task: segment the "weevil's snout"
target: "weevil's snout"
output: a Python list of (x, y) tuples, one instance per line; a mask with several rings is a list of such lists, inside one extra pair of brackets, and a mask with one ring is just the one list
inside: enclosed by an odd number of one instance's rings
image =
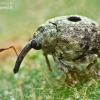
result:
[(30, 51), (31, 47), (31, 43), (29, 42), (24, 48), (18, 56), (17, 60), (16, 61), (14, 69), (13, 68), (14, 73), (17, 73), (19, 70), (20, 65), (24, 58), (26, 54)]
[(13, 73), (17, 73), (19, 70), (20, 65), (23, 60), (25, 56), (30, 50), (32, 48), (37, 49), (35, 50), (40, 50), (41, 48), (41, 44), (39, 44), (35, 41), (37, 40), (31, 40), (24, 48), (18, 56), (18, 58), (17, 58), (15, 66), (13, 71), (15, 72)]
[(41, 48), (41, 44), (37, 44), (36, 40), (32, 40), (31, 43), (31, 47), (37, 50), (40, 50)]

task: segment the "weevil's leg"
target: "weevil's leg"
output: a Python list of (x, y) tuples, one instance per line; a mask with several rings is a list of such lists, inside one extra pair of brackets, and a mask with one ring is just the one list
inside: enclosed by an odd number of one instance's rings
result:
[(59, 59), (55, 56), (53, 54), (53, 58), (56, 63), (58, 66), (56, 66), (64, 72), (64, 73), (68, 73), (68, 70), (71, 70), (76, 72), (80, 72), (81, 70), (81, 68), (72, 64), (68, 64), (60, 59)]
[(72, 86), (77, 86), (75, 85), (79, 82), (76, 80), (76, 72), (80, 72), (82, 70), (80, 68), (71, 64), (67, 64), (58, 59), (54, 56), (53, 55), (54, 60), (58, 66), (57, 67), (63, 71), (66, 75), (66, 77), (65, 82)]
[(54, 60), (57, 65), (57, 67), (65, 73), (68, 73), (68, 69), (59, 61), (57, 57), (53, 55), (53, 58)]
[(76, 66), (72, 64), (68, 64), (65, 62), (61, 60), (59, 60), (68, 70), (76, 72), (81, 72), (82, 69), (78, 66)]
[(100, 76), (97, 72), (90, 68), (98, 61), (96, 59), (94, 62), (89, 64), (86, 68), (89, 72), (89, 73), (98, 77), (100, 77)]
[(67, 73), (66, 76), (65, 82), (66, 82), (72, 86), (76, 86), (78, 82), (77, 77), (76, 75), (80, 73), (81, 73), (81, 71), (82, 69), (77, 66), (76, 66), (72, 64), (65, 64), (64, 64), (66, 68), (67, 66), (68, 71), (68, 75)]
[(14, 46), (11, 46), (7, 48), (1, 48), (0, 51), (1, 52), (5, 50), (7, 50), (11, 48), (15, 51), (16, 55), (18, 56), (17, 52)]
[(52, 69), (48, 58), (46, 54), (42, 54), (45, 56), (46, 61), (49, 71), (52, 71)]
[(76, 86), (78, 82), (77, 78), (76, 77), (76, 73), (73, 71), (69, 71), (67, 75), (66, 73), (66, 77), (65, 82), (66, 82), (70, 85), (72, 86)]
[(89, 72), (90, 73), (97, 76), (100, 76), (100, 75), (97, 74), (99, 73), (97, 73), (93, 70), (91, 68), (97, 61), (98, 55), (96, 54), (90, 54), (88, 55), (87, 55), (81, 58), (76, 60), (76, 62), (83, 62), (81, 63), (85, 62), (83, 63), (89, 63), (89, 64), (86, 68)]

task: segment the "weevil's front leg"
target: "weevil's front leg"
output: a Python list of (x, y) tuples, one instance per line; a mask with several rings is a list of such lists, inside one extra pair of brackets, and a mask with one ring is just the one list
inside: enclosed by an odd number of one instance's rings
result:
[(82, 70), (79, 66), (76, 66), (72, 64), (68, 64), (60, 60), (61, 63), (63, 63), (65, 67), (63, 67), (68, 69), (68, 74), (67, 72), (65, 81), (66, 82), (70, 85), (72, 86), (76, 86), (78, 82), (77, 78), (77, 74), (81, 73), (81, 69)]
[[(63, 63), (62, 65), (59, 61), (57, 62), (56, 60), (57, 65), (58, 63), (58, 68), (61, 69), (65, 74), (66, 72), (66, 77), (65, 82), (69, 83), (70, 85), (75, 86), (77, 82), (75, 76), (74, 77), (75, 74), (71, 72), (68, 72), (68, 69), (65, 67), (64, 67)], [(52, 69), (48, 58), (46, 54), (44, 54), (47, 64), (49, 70), (52, 71)], [(74, 82), (73, 80), (74, 78)]]
[(71, 70), (76, 72), (80, 72), (81, 71), (81, 67), (80, 69), (79, 67), (74, 65), (70, 63), (71, 64), (66, 63), (66, 58), (64, 62), (64, 60), (61, 60), (64, 58), (60, 58), (56, 57), (53, 53), (52, 56), (53, 54), (53, 58), (55, 62), (56, 63), (58, 68), (62, 70), (64, 73), (68, 73), (68, 70)]
[(49, 71), (52, 71), (52, 69), (48, 58), (46, 54), (43, 54), (46, 60), (46, 61)]
[(81, 67), (80, 69), (79, 67), (72, 64), (69, 64), (60, 59), (56, 58), (58, 57), (53, 56), (54, 60), (58, 66), (58, 68), (62, 70), (64, 73), (68, 73), (68, 70), (76, 72), (80, 72), (81, 71)]
[(64, 72), (64, 73), (68, 73), (68, 69), (57, 59), (59, 58), (57, 58), (53, 55), (54, 62), (57, 64), (57, 68), (58, 68)]

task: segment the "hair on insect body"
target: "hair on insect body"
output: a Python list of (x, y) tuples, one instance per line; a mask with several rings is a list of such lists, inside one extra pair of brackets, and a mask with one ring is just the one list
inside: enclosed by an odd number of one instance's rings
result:
[[(18, 56), (17, 60), (16, 61), (14, 69), (14, 73), (17, 73), (21, 64), (21, 63), (25, 56), (32, 48), (36, 50), (42, 50), (47, 63), (47, 65), (50, 71), (52, 71), (52, 70), (48, 57), (48, 55), (52, 55), (55, 63), (57, 64), (58, 68), (62, 70), (66, 75), (67, 77), (65, 77), (70, 79), (68, 80), (72, 80), (76, 81), (76, 74), (78, 74), (82, 72), (82, 68), (81, 67), (76, 65), (76, 63), (82, 64), (86, 63), (89, 65), (85, 67), (89, 72), (90, 73), (94, 75), (98, 76), (100, 75), (90, 68), (97, 62), (97, 60), (100, 55), (100, 29), (97, 23), (90, 19), (86, 17), (78, 15), (71, 15), (69, 16), (62, 16), (53, 18), (49, 20), (45, 23), (41, 25), (33, 35), (33, 37), (24, 48)], [(71, 78), (68, 77), (69, 76), (69, 74)], [(75, 84), (77, 83), (73, 82), (71, 83), (75, 83)]]

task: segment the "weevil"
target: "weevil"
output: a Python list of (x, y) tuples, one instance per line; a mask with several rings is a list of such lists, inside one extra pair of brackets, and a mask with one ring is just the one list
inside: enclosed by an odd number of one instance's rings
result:
[(97, 61), (97, 60), (100, 56), (100, 28), (96, 22), (86, 17), (78, 15), (70, 15), (68, 16), (62, 16), (53, 18), (49, 20), (44, 24), (41, 25), (36, 31), (33, 35), (33, 37), (24, 48), (18, 56), (13, 72), (16, 73), (20, 70), (19, 69), (20, 65), (25, 56), (32, 48), (36, 50), (42, 50), (47, 63), (48, 67), (50, 71), (52, 70), (49, 62), (48, 55), (52, 55), (55, 63), (56, 63), (58, 68), (62, 70), (66, 75), (70, 74), (70, 77), (72, 77), (72, 79), (76, 80), (75, 76), (74, 74), (83, 72), (81, 66), (77, 65), (78, 64), (82, 64), (87, 63), (86, 70), (87, 68), (89, 72), (93, 74), (98, 75), (96, 72), (91, 69), (91, 68)]

